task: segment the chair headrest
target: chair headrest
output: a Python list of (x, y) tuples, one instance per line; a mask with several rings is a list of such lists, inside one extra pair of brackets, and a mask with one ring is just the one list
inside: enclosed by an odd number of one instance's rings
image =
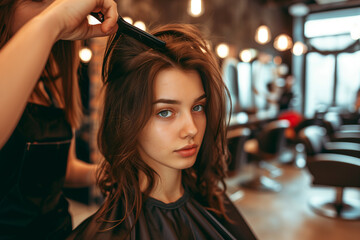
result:
[(325, 141), (324, 139), (326, 136), (326, 129), (320, 126), (313, 125), (315, 126), (310, 126), (306, 127), (300, 131), (299, 136), (300, 140), (304, 142), (306, 150), (308, 155), (314, 155), (323, 151)]

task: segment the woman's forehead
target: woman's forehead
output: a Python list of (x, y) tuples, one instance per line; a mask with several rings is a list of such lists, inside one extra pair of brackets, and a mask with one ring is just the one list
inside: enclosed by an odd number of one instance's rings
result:
[(169, 68), (160, 71), (157, 75), (155, 79), (154, 86), (154, 97), (155, 101), (159, 99), (172, 99), (174, 100), (186, 98), (189, 99), (193, 99), (197, 98), (205, 93), (200, 76), (198, 72), (194, 70), (184, 70), (176, 68)]

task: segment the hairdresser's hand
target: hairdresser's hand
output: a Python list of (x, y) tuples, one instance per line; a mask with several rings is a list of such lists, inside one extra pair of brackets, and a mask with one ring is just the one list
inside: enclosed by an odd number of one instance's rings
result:
[[(117, 31), (117, 19), (118, 17), (117, 6), (114, 0), (55, 0), (47, 9), (40, 14), (40, 17), (44, 17), (53, 22), (55, 28), (58, 32), (58, 39), (69, 40), (84, 39), (108, 35)], [(104, 15), (104, 23), (97, 25), (88, 25), (87, 16), (91, 12), (98, 12), (101, 11)]]

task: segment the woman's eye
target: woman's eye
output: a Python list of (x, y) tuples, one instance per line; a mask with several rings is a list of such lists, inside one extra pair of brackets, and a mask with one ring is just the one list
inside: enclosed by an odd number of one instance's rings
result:
[(162, 110), (164, 111), (160, 111), (157, 115), (163, 118), (167, 118), (172, 116), (174, 114), (169, 110)]
[(204, 106), (202, 105), (197, 105), (193, 107), (193, 111), (198, 112), (203, 111), (204, 110)]

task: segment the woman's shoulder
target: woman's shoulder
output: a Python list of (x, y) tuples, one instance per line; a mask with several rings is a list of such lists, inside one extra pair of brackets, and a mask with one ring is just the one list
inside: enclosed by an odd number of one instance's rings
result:
[(239, 210), (229, 198), (226, 193), (222, 193), (220, 196), (222, 199), (226, 216), (217, 214), (209, 208), (207, 203), (204, 198), (199, 194), (192, 194), (191, 201), (195, 209), (205, 216), (209, 224), (213, 225), (220, 232), (225, 236), (225, 239), (244, 239), (251, 240), (256, 238), (245, 219)]
[(214, 214), (214, 216), (218, 219), (221, 224), (223, 224), (227, 230), (233, 234), (236, 239), (246, 239), (250, 240), (252, 239), (256, 239), (256, 238), (248, 223), (246, 221), (239, 210), (233, 203), (225, 193), (224, 192), (223, 196), (225, 212), (227, 216), (228, 220), (224, 216), (219, 217)]
[(121, 221), (122, 218), (121, 213), (123, 213), (122, 209), (118, 203), (112, 208), (103, 214), (103, 206), (94, 214), (83, 221), (80, 225), (76, 227), (68, 237), (67, 240), (78, 239), (94, 239), (108, 240), (117, 238), (120, 236), (125, 236), (129, 229), (129, 224), (127, 220)]

